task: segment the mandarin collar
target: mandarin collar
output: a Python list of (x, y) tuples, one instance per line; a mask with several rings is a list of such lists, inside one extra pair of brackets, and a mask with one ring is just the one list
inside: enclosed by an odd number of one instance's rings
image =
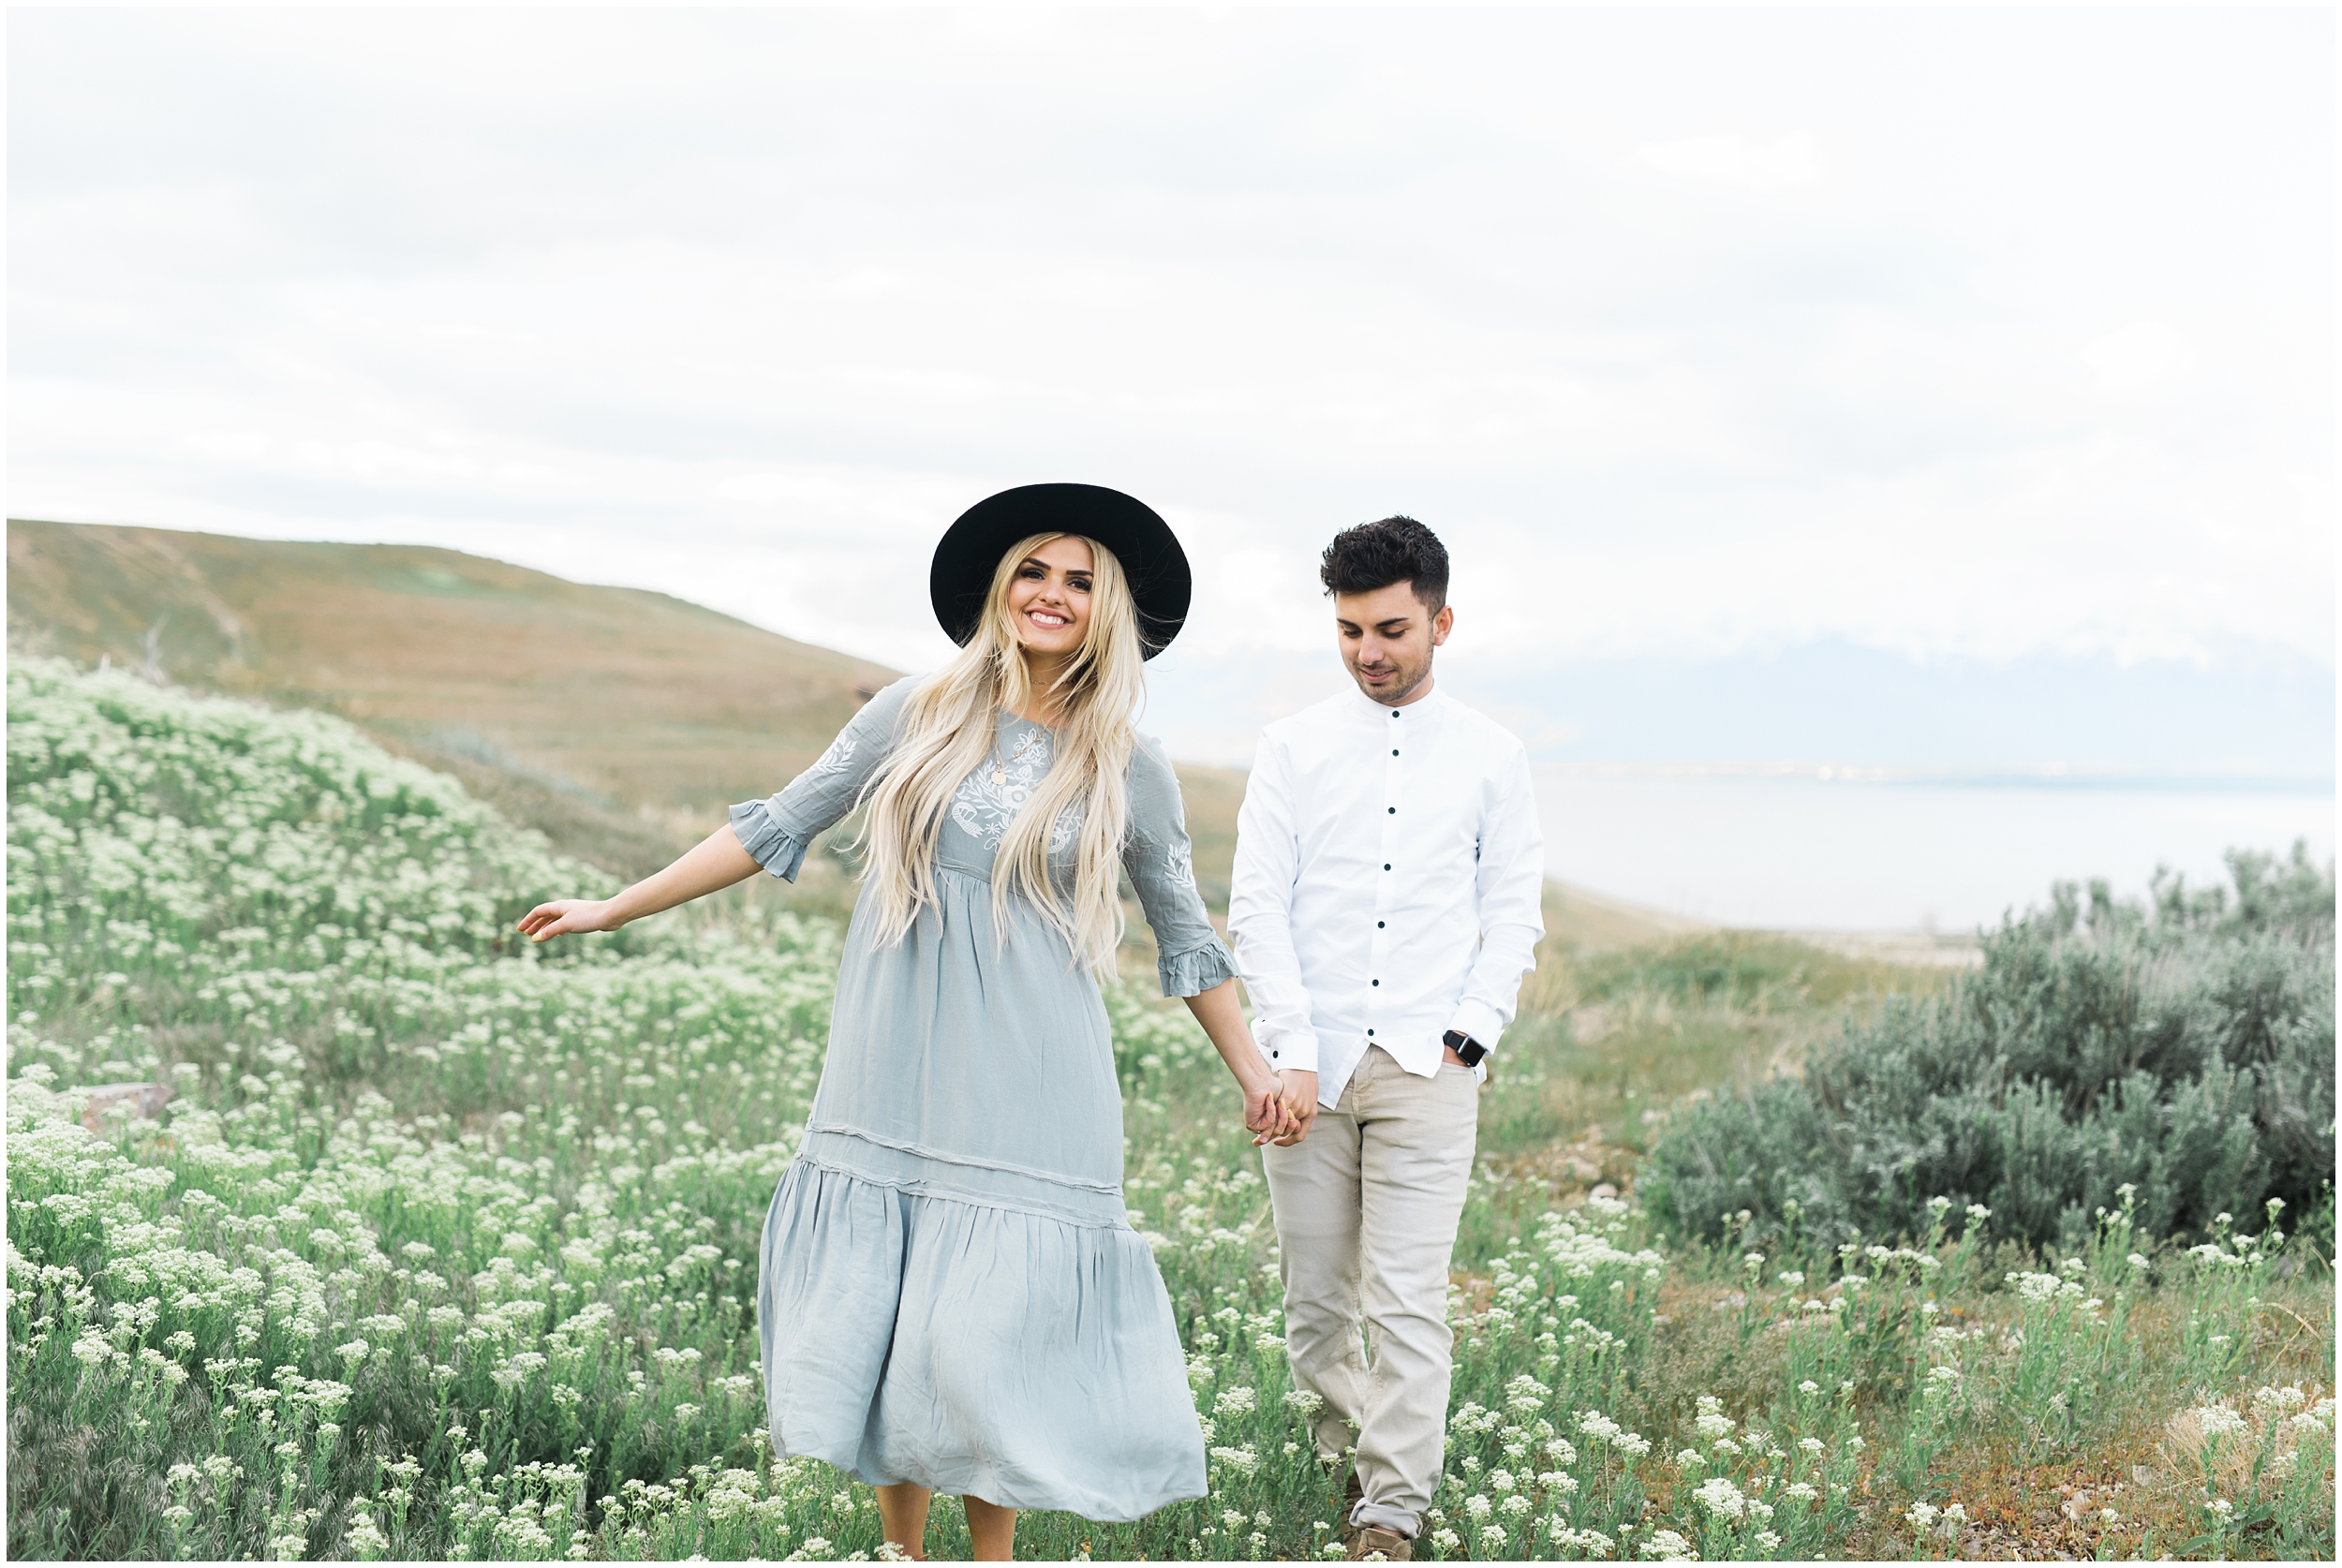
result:
[(1437, 687), (1423, 697), (1396, 708), (1391, 705), (1368, 697), (1365, 693), (1356, 689), (1354, 683), (1352, 711), (1360, 717), (1387, 723), (1396, 713), (1405, 718), (1428, 714), (1442, 701), (1443, 693)]

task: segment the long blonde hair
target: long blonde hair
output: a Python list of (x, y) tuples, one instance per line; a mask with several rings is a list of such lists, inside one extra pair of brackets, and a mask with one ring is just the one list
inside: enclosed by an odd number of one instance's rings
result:
[[(1023, 713), (1038, 696), (1058, 714), (1051, 767), (1008, 826), (996, 853), (992, 881), (994, 929), (1005, 936), (1011, 894), (1024, 896), (1101, 981), (1112, 977), (1124, 923), (1119, 891), (1121, 848), (1127, 825), (1127, 770), (1134, 743), (1134, 717), (1144, 694), (1142, 644), (1135, 605), (1118, 558), (1098, 542), (1076, 534), (1041, 533), (1015, 543), (998, 563), (977, 628), (958, 656), (912, 693), (897, 722), (898, 738), (886, 765), (866, 790), (865, 880), (877, 904), (881, 942), (898, 941), (936, 895), (934, 862), (944, 816), (964, 779), (995, 753), (998, 708)], [(1092, 553), (1090, 616), (1081, 643), (1045, 692), (1036, 690), (1006, 601), (1018, 567), (1033, 553), (1059, 539), (1079, 539)], [(1081, 811), (1072, 886), (1061, 890), (1048, 872), (1049, 847), (1062, 813)]]

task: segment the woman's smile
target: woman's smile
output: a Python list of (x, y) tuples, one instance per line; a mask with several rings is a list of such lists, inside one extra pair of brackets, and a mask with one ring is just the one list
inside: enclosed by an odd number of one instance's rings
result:
[(1096, 567), (1087, 542), (1075, 538), (1059, 538), (1044, 545), (1019, 563), (1008, 589), (1007, 603), (1018, 641), (1031, 653), (1060, 660), (1080, 647), (1085, 637)]

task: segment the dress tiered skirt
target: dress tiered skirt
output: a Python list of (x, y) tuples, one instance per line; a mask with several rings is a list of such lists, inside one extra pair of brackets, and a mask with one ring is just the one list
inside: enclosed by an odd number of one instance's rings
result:
[[(771, 1429), (781, 1453), (819, 1457), (869, 1484), (912, 1483), (1010, 1507), (1068, 1510), (1097, 1520), (1126, 1521), (1207, 1491), (1205, 1452), (1169, 1299), (1149, 1246), (1130, 1226), (1121, 1197), (1122, 1111), (1106, 1016), (1096, 987), (1038, 915), (1014, 903), (1004, 942), (994, 939), (991, 885), (983, 872), (947, 861), (938, 865), (939, 900), (897, 944), (875, 944), (866, 906), (849, 930), (823, 1074), (802, 1147), (778, 1187), (763, 1230), (759, 1311)], [(1176, 962), (1224, 964), (1216, 946)]]

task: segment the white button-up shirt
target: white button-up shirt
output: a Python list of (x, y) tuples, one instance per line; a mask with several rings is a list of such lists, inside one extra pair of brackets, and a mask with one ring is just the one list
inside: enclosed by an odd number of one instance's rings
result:
[(1542, 844), (1526, 751), (1519, 738), (1437, 690), (1395, 708), (1353, 692), (1317, 704), (1265, 730), (1240, 811), (1228, 923), (1238, 965), (1255, 1011), (1255, 1036), (1274, 1067), (1317, 1071), (1321, 1103), (1333, 1107), (1369, 1046), (1381, 1045), (1406, 1072), (1430, 1077), (1443, 1061), (1443, 1034), (1455, 1028), (1492, 1047), (1514, 1015), (1519, 984), (1542, 936)]

